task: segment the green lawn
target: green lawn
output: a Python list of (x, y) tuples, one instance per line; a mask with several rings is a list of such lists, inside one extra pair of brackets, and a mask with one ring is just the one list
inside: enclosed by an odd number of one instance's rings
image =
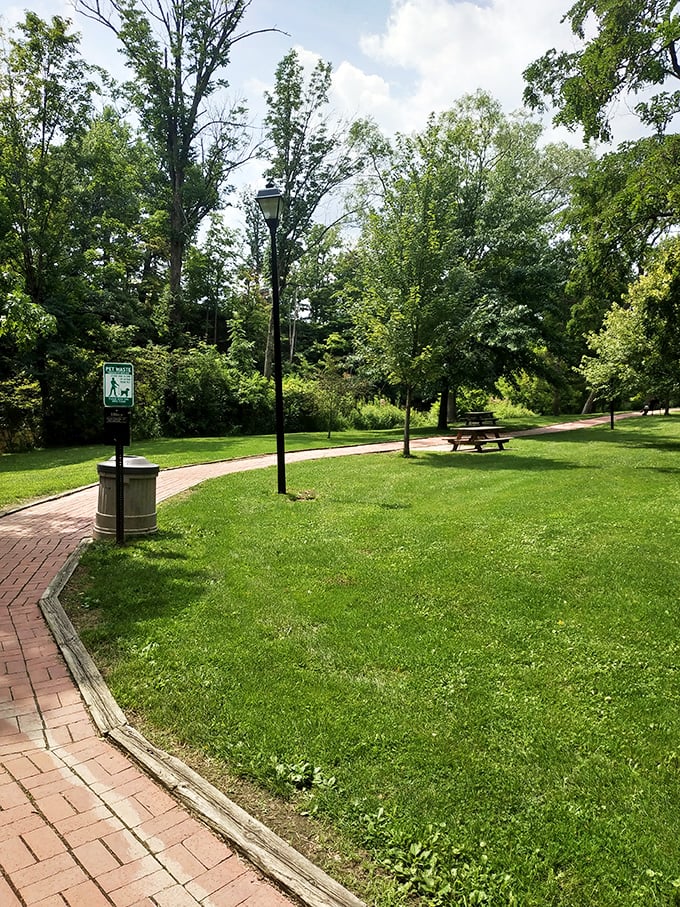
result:
[[(102, 445), (65, 448), (41, 449), (26, 453), (0, 455), (0, 510), (97, 482), (97, 463), (108, 459), (115, 451)], [(274, 452), (276, 448), (274, 435), (217, 437), (215, 438), (163, 439), (134, 443), (125, 450), (126, 455), (141, 455), (163, 468), (201, 463)], [(290, 450), (342, 446), (398, 439), (401, 434), (399, 430), (368, 432), (337, 432), (328, 440), (325, 433), (300, 433), (287, 435), (286, 448)]]
[[(78, 447), (42, 449), (20, 454), (0, 454), (0, 511), (34, 500), (62, 493), (69, 490), (98, 482), (97, 463), (113, 455), (113, 449), (100, 445)], [(276, 447), (274, 435), (154, 440), (133, 443), (125, 452), (130, 455), (142, 455), (162, 468), (200, 463), (275, 452)], [(291, 450), (345, 446), (399, 439), (403, 435), (400, 429), (387, 430), (334, 432), (330, 441), (324, 432), (287, 434), (286, 449)], [(506, 424), (517, 429), (547, 424), (555, 420), (550, 417), (511, 418)], [(419, 429), (413, 432), (415, 437), (437, 434), (436, 429)]]
[(504, 453), (421, 453), (411, 460), (388, 454), (289, 465), (289, 490), (299, 497), (275, 495), (271, 470), (224, 477), (159, 507), (159, 535), (121, 548), (97, 543), (83, 558), (90, 584), (70, 599), (89, 645), (123, 708), (286, 796), (368, 851), (387, 876), (355, 883), (370, 905), (404, 904), (410, 886), (430, 905), (504, 904), (609, 907), (678, 903), (680, 882), (680, 613), (677, 600), (680, 583), (680, 418), (632, 419), (616, 427), (517, 440)]

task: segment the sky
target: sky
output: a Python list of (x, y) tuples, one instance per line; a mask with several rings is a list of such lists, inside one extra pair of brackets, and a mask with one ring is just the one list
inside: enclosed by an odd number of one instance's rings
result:
[[(248, 31), (280, 29), (252, 36), (234, 46), (227, 75), (234, 98), (246, 98), (253, 124), (260, 121), (264, 109), (263, 92), (272, 88), (276, 65), (292, 46), (310, 66), (320, 57), (333, 65), (332, 109), (349, 118), (371, 116), (386, 134), (422, 130), (430, 113), (448, 109), (461, 97), (480, 88), (491, 93), (508, 113), (522, 108), (523, 69), (550, 48), (574, 49), (574, 39), (567, 24), (560, 23), (572, 0), (252, 0), (242, 26)], [(82, 55), (123, 79), (122, 61), (110, 32), (74, 10), (71, 0), (0, 0), (0, 14), (5, 27), (22, 18), (26, 7), (46, 18), (57, 13), (69, 17), (82, 35)], [(637, 120), (622, 106), (618, 112), (616, 139), (634, 138), (639, 134)], [(545, 140), (580, 144), (580, 134), (552, 128), (550, 116), (545, 117)]]
[[(277, 28), (286, 34), (268, 33), (253, 36), (235, 46), (227, 76), (235, 95), (245, 97), (256, 114), (261, 105), (262, 91), (272, 86), (275, 66), (292, 46), (310, 63), (319, 57), (333, 64), (332, 106), (350, 117), (371, 115), (386, 132), (420, 130), (430, 113), (447, 109), (464, 94), (482, 88), (492, 93), (509, 113), (522, 105), (523, 68), (551, 47), (571, 47), (571, 31), (559, 22), (571, 0), (252, 0), (243, 24), (247, 30)], [(6, 26), (22, 18), (27, 7), (45, 18), (57, 13), (72, 19), (75, 29), (83, 34), (83, 55), (122, 76), (121, 60), (109, 31), (75, 11), (70, 0), (0, 0), (0, 14)]]

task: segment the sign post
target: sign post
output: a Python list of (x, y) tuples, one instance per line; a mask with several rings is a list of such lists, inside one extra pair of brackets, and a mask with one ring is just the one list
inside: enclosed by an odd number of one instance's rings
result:
[(134, 369), (131, 363), (103, 363), (104, 430), (106, 443), (113, 443), (115, 447), (116, 517), (116, 540), (119, 545), (124, 544), (124, 446), (130, 445), (130, 415), (134, 400)]

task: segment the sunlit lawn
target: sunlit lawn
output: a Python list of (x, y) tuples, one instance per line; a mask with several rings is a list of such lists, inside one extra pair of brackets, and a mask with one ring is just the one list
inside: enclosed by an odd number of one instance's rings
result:
[[(78, 447), (42, 449), (25, 453), (0, 455), (0, 510), (35, 499), (57, 494), (98, 481), (97, 463), (106, 460), (114, 454), (113, 449), (100, 445)], [(161, 439), (134, 443), (124, 451), (126, 455), (141, 455), (163, 468), (242, 457), (274, 452), (276, 448), (274, 435), (232, 436), (217, 438)], [(287, 450), (293, 450), (359, 444), (400, 438), (399, 430), (368, 432), (336, 432), (329, 441), (325, 433), (298, 433), (287, 435)]]
[(411, 461), (389, 454), (289, 465), (289, 487), (300, 499), (275, 494), (271, 469), (211, 481), (180, 500), (159, 507), (159, 536), (125, 546), (95, 545), (84, 560), (92, 586), (70, 603), (91, 628), (82, 632), (123, 708), (294, 800), (370, 852), (387, 874), (359, 890), (371, 905), (401, 904), (406, 880), (433, 905), (471, 904), (480, 890), (495, 904), (627, 907), (676, 903), (680, 873), (680, 613), (678, 608), (680, 504), (680, 419), (648, 418), (604, 429), (517, 440), (504, 453), (420, 453)]
[[(113, 455), (113, 449), (102, 444), (78, 447), (44, 449), (15, 454), (0, 454), (0, 511), (32, 500), (46, 497), (98, 482), (97, 463)], [(126, 455), (141, 455), (164, 468), (275, 452), (274, 435), (260, 435), (154, 440), (135, 442), (125, 450)], [(330, 440), (324, 432), (287, 434), (286, 439), (286, 450), (293, 450), (352, 445), (399, 439), (403, 433), (400, 429), (333, 432)], [(523, 428), (555, 421), (550, 417), (532, 416), (528, 418), (509, 420), (513, 428)], [(434, 428), (414, 430), (414, 437), (438, 433)]]

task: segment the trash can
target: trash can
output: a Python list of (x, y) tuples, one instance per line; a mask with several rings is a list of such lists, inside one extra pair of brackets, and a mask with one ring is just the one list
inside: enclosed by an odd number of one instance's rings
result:
[[(124, 456), (123, 461), (124, 503), (124, 535), (134, 536), (157, 532), (156, 505), (156, 478), (159, 472), (159, 466), (150, 462), (144, 456)], [(98, 504), (93, 533), (95, 538), (116, 538), (116, 459), (113, 455), (109, 460), (97, 464), (99, 479)]]

